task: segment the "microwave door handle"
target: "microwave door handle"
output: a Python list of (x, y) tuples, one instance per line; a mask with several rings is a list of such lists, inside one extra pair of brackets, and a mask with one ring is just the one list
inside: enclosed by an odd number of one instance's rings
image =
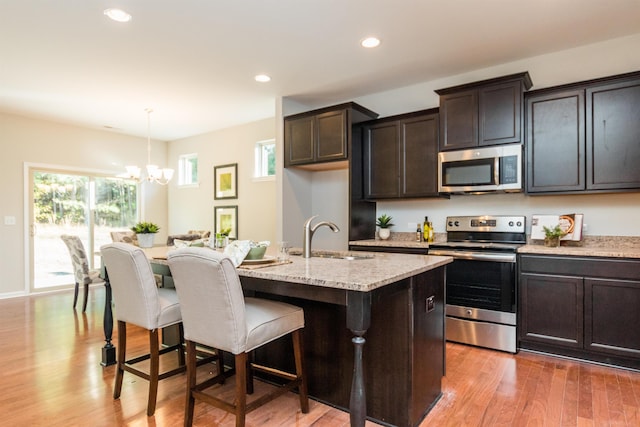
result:
[(494, 161), (494, 175), (493, 180), (494, 185), (499, 185), (500, 183), (500, 156), (495, 156)]

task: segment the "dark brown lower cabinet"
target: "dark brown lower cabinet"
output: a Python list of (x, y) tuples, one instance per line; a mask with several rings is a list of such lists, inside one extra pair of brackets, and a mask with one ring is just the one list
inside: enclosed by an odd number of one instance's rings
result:
[(523, 340), (548, 344), (571, 348), (582, 348), (584, 327), (583, 316), (583, 279), (578, 277), (568, 277), (523, 273), (520, 279), (521, 298), (523, 302), (521, 310), (521, 331)]
[(607, 280), (602, 279), (585, 279), (585, 348), (596, 352), (634, 358), (640, 358), (640, 282), (636, 281)]
[(640, 325), (640, 260), (603, 258), (565, 257), (538, 255), (521, 255), (519, 261), (519, 348), (540, 351), (615, 365), (640, 369), (640, 329), (635, 325)]

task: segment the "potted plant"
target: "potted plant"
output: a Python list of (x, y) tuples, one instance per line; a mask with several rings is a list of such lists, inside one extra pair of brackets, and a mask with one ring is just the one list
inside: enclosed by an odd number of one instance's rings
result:
[(391, 223), (392, 217), (384, 214), (377, 218), (376, 224), (380, 229), (378, 234), (381, 240), (385, 240), (389, 238), (390, 234), (390, 228), (395, 224)]
[(133, 226), (131, 230), (136, 233), (138, 241), (140, 247), (144, 248), (148, 248), (153, 246), (155, 235), (159, 230), (160, 228), (157, 224), (150, 222), (139, 222)]
[(560, 244), (560, 240), (566, 233), (559, 224), (552, 228), (543, 226), (543, 230), (545, 234), (545, 238), (544, 242), (545, 246), (552, 247), (558, 247)]
[(224, 228), (218, 233), (216, 233), (215, 240), (215, 246), (218, 248), (223, 248), (227, 246), (229, 242), (229, 235), (231, 232), (231, 228)]

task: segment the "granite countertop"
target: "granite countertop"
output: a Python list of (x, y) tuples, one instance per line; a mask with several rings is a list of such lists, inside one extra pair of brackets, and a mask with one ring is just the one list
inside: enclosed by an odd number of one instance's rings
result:
[(536, 254), (559, 255), (589, 257), (635, 258), (640, 259), (640, 237), (612, 236), (586, 236), (584, 240), (580, 242), (561, 242), (561, 247), (547, 247), (543, 245), (541, 241), (532, 241), (518, 249), (518, 253), (525, 254)]
[[(583, 240), (579, 242), (562, 241), (560, 247), (553, 248), (544, 246), (543, 241), (533, 241), (529, 239), (528, 243), (518, 249), (518, 253), (527, 254), (539, 254), (593, 257), (634, 258), (640, 258), (640, 237), (636, 236), (585, 236)], [(428, 248), (430, 244), (423, 242), (415, 242), (413, 233), (392, 233), (390, 239), (386, 240), (373, 239), (365, 240), (350, 241), (349, 245), (406, 248)], [(437, 233), (435, 242), (446, 241), (446, 233)]]
[[(237, 269), (239, 276), (310, 285), (366, 292), (439, 267), (452, 262), (452, 257), (384, 253), (378, 252), (312, 251), (316, 256), (306, 259), (300, 255), (292, 255), (288, 264), (267, 265), (263, 268), (246, 269), (241, 267)], [(164, 246), (145, 249), (146, 254), (154, 263), (167, 265), (166, 256), (167, 252), (176, 248)], [(342, 256), (367, 257), (363, 259), (348, 260), (327, 257), (327, 256)], [(269, 248), (267, 255), (275, 256), (275, 249)], [(300, 253), (300, 251), (292, 250), (293, 254)]]
[(367, 256), (365, 259), (346, 260), (316, 256), (306, 259), (298, 255), (290, 256), (291, 263), (250, 270), (238, 268), (239, 276), (297, 283), (334, 288), (366, 292), (439, 267), (452, 262), (452, 257), (365, 252), (358, 252), (324, 252), (324, 254), (336, 254), (353, 255), (357, 257)]

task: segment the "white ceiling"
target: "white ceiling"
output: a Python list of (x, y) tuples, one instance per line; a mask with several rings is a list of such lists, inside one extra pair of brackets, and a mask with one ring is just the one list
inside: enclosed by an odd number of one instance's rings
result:
[[(151, 119), (152, 138), (173, 140), (274, 116), (276, 97), (286, 96), (312, 103), (321, 100), (327, 104), (525, 58), (640, 32), (640, 0), (223, 0), (0, 0), (0, 111), (99, 129), (107, 127), (125, 134), (146, 136), (146, 107), (155, 109)], [(104, 8), (121, 7), (134, 17), (128, 24), (116, 23), (103, 15)], [(371, 34), (383, 39), (380, 47), (369, 51), (359, 47), (359, 40)], [(272, 76), (271, 83), (256, 83), (252, 77), (261, 72)]]

